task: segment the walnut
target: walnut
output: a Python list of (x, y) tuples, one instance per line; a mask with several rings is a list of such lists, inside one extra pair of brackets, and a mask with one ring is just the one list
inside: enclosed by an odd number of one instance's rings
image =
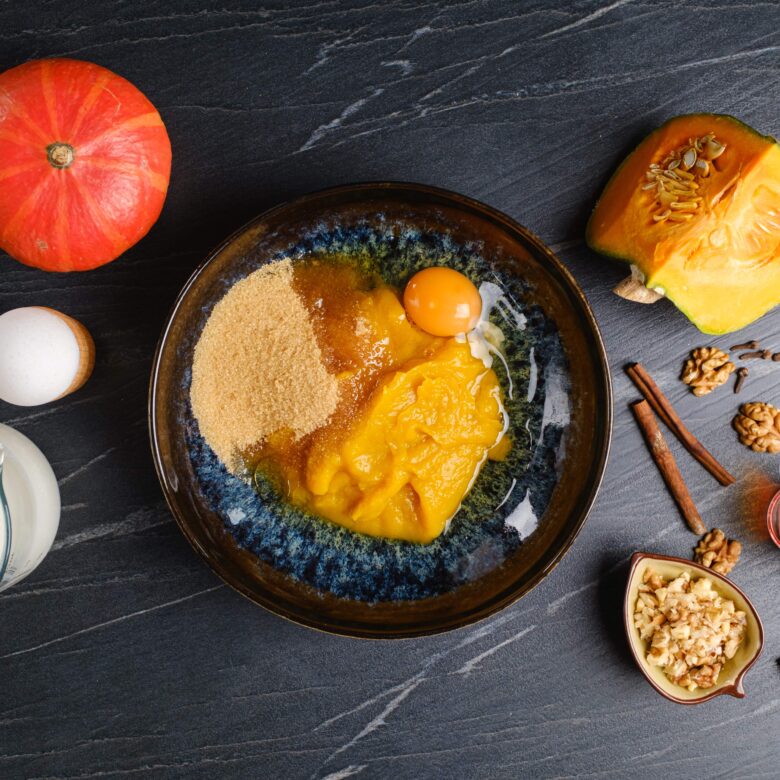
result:
[[(711, 688), (715, 685), (723, 665), (722, 663), (716, 662), (711, 665), (707, 664), (701, 666), (693, 669), (688, 673), (689, 681), (695, 685), (703, 689)], [(680, 684), (686, 685), (681, 679)]]
[(717, 387), (725, 383), (730, 375), (735, 369), (735, 365), (729, 361), (729, 355), (718, 348), (712, 347), (701, 347), (692, 351), (691, 356), (685, 363), (682, 374), (682, 381), (691, 387), (694, 394), (699, 397), (708, 394)]
[(716, 685), (725, 662), (735, 656), (746, 635), (747, 620), (744, 612), (737, 610), (735, 603), (719, 594), (710, 578), (705, 576), (693, 581), (687, 570), (669, 582), (649, 568), (645, 571), (634, 608), (634, 624), (643, 640), (648, 664), (659, 667), (669, 680), (691, 691), (710, 688)]
[(694, 560), (720, 574), (727, 574), (734, 568), (740, 557), (742, 546), (739, 541), (726, 539), (725, 534), (719, 529), (713, 529), (702, 538), (695, 549)]
[(741, 443), (757, 452), (763, 452), (776, 453), (780, 452), (780, 411), (770, 404), (761, 402), (742, 404), (739, 414), (734, 418), (733, 425), (738, 433)]

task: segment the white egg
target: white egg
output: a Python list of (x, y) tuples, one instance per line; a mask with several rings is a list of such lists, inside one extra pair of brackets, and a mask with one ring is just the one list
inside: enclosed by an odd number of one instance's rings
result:
[(33, 406), (48, 403), (73, 390), (83, 366), (82, 350), (73, 328), (69, 324), (72, 320), (52, 310), (36, 307), (26, 307), (7, 312), (0, 317), (0, 399), (19, 406)]

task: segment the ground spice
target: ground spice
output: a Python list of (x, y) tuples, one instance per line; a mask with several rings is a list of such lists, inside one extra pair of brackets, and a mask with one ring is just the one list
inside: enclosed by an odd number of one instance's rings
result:
[(338, 398), (337, 380), (325, 368), (308, 312), (292, 286), (293, 273), (291, 261), (285, 260), (267, 265), (235, 284), (215, 307), (196, 346), (192, 369), (191, 402), (201, 433), (223, 463), (235, 472), (241, 469), (240, 453), (278, 430), (289, 429), (299, 438), (324, 425), (336, 409)]

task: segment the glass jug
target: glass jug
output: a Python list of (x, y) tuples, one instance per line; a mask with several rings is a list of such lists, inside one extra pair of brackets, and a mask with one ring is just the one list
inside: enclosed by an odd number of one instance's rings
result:
[(34, 570), (50, 550), (58, 529), (60, 513), (60, 495), (56, 479), (50, 465), (43, 454), (28, 438), (8, 426), (0, 424), (0, 592), (20, 581)]

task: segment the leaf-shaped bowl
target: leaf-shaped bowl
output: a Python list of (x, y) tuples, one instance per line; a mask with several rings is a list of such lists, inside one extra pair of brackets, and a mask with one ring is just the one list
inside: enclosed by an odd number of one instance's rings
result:
[[(763, 627), (758, 613), (746, 595), (726, 577), (692, 561), (676, 557), (642, 552), (637, 552), (632, 556), (630, 571), (624, 599), (624, 622), (629, 646), (637, 664), (647, 680), (662, 696), (676, 703), (689, 705), (702, 703), (723, 694), (727, 694), (739, 698), (744, 698), (743, 677), (759, 657), (763, 648), (764, 636)], [(640, 638), (639, 630), (634, 625), (633, 615), (639, 588), (645, 572), (650, 567), (667, 579), (677, 577), (684, 571), (688, 571), (692, 578), (709, 577), (720, 594), (734, 602), (737, 609), (745, 612), (747, 620), (746, 638), (733, 658), (727, 661), (722, 670), (716, 687), (705, 690), (689, 691), (669, 680), (660, 668), (649, 664), (646, 659), (647, 643)]]

